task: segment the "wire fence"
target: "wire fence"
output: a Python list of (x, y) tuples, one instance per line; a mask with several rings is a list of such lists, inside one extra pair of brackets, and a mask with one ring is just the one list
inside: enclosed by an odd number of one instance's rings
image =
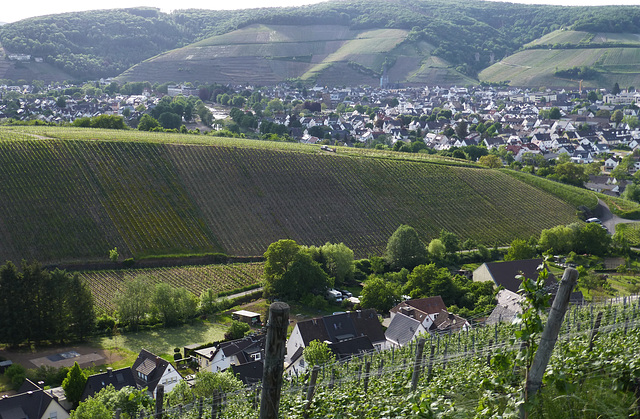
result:
[[(281, 395), (282, 399), (304, 402), (312, 392), (329, 391), (340, 391), (348, 387), (366, 392), (368, 387), (378, 381), (404, 382), (417, 370), (420, 377), (418, 382), (419, 388), (423, 389), (429, 385), (429, 378), (456, 364), (485, 362), (489, 365), (491, 358), (498, 353), (516, 353), (522, 349), (522, 344), (513, 333), (521, 328), (517, 323), (478, 327), (458, 333), (425, 336), (425, 348), (421, 358), (417, 360), (418, 342), (412, 341), (404, 347), (391, 346), (388, 350), (361, 353), (338, 361), (319, 366), (313, 383), (311, 369), (302, 373), (285, 374)], [(596, 334), (605, 336), (615, 333), (636, 333), (640, 328), (640, 299), (638, 295), (573, 306), (566, 313), (556, 347), (578, 340), (588, 340), (594, 333), (594, 326), (600, 312), (601, 320)], [(261, 388), (258, 384), (239, 391), (197, 399), (183, 405), (165, 406), (162, 412), (139, 412), (138, 418), (225, 418), (258, 417)], [(459, 408), (467, 404), (471, 408), (474, 402), (464, 402)], [(594, 376), (600, 373), (592, 372)]]

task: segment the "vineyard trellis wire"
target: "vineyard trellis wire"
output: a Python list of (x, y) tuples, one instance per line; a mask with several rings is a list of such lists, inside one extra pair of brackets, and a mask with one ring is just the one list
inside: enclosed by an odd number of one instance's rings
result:
[[(418, 362), (421, 372), (417, 392), (412, 393), (409, 389), (417, 345), (415, 341), (404, 347), (377, 352), (365, 353), (322, 366), (315, 383), (315, 395), (309, 411), (305, 411), (309, 374), (287, 375), (281, 398), (280, 417), (416, 417), (415, 405), (425, 398), (443, 403), (442, 408), (457, 412), (457, 417), (473, 417), (479, 401), (472, 397), (455, 400), (456, 387), (461, 392), (475, 393), (470, 388), (479, 386), (495, 372), (497, 362), (504, 356), (515, 356), (521, 349), (520, 342), (512, 336), (518, 326), (514, 324), (503, 324), (455, 334), (431, 335), (427, 338), (424, 355)], [(615, 382), (617, 373), (640, 353), (640, 296), (635, 295), (619, 302), (609, 301), (571, 307), (565, 318), (549, 369), (554, 379), (561, 367), (578, 375), (580, 380), (589, 382), (610, 374), (610, 380)], [(211, 418), (214, 410), (223, 418), (256, 417), (258, 386), (254, 385), (238, 392), (227, 394), (215, 400), (211, 398), (179, 406), (166, 406), (162, 416), (166, 418), (199, 418)], [(587, 351), (597, 313), (602, 313), (602, 319), (593, 351)], [(350, 399), (365, 403), (369, 411), (360, 410), (349, 413), (349, 409), (356, 409)], [(590, 364), (600, 356), (608, 358), (608, 364), (594, 366)], [(154, 412), (145, 412), (140, 417), (148, 418), (158, 417)], [(636, 362), (633, 373), (640, 379), (640, 365)], [(369, 387), (369, 394), (364, 393), (365, 380)], [(379, 391), (384, 397), (376, 397)], [(448, 396), (437, 395), (438, 391)], [(337, 404), (334, 410), (331, 403)]]

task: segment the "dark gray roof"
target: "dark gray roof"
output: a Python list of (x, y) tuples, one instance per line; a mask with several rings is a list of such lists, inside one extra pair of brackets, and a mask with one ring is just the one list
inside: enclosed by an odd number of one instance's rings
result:
[(305, 346), (308, 346), (311, 341), (316, 340), (322, 342), (326, 341), (335, 342), (361, 336), (368, 336), (371, 342), (378, 342), (386, 340), (375, 309), (366, 309), (344, 313), (298, 322), (297, 326), (300, 332)]
[(231, 368), (234, 375), (239, 379), (246, 385), (251, 385), (256, 383), (261, 382), (263, 375), (263, 360), (258, 360), (238, 365), (231, 365)]
[(56, 403), (51, 395), (46, 391), (40, 389), (19, 394), (12, 396), (0, 398), (0, 419), (18, 419), (41, 418), (51, 403)]
[(366, 335), (357, 337), (329, 344), (328, 346), (336, 355), (338, 359), (350, 358), (350, 357), (364, 353), (373, 352), (374, 348), (370, 340)]
[(90, 376), (88, 377), (81, 400), (85, 400), (87, 398), (92, 396), (109, 385), (113, 386), (115, 390), (119, 390), (127, 386), (136, 387), (136, 382), (131, 368), (126, 367), (113, 371), (108, 371)]
[[(522, 273), (525, 277), (536, 280), (538, 277), (538, 267), (544, 263), (544, 259), (530, 259), (526, 260), (521, 260), (502, 262), (495, 262), (485, 263), (496, 285), (501, 286), (510, 291), (517, 293), (522, 280), (515, 277)], [(545, 283), (549, 287), (557, 284), (554, 274), (549, 273)]]
[(401, 313), (394, 314), (394, 316), (385, 333), (387, 339), (401, 346), (403, 346), (414, 338), (421, 324), (421, 322), (405, 315)]

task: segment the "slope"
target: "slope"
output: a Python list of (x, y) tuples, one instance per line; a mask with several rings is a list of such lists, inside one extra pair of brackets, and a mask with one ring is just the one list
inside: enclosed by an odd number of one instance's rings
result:
[[(612, 86), (617, 82), (621, 86), (637, 86), (640, 82), (640, 35), (632, 33), (610, 33), (558, 30), (544, 36), (526, 45), (525, 49), (505, 58), (481, 72), (479, 76), (481, 81), (494, 82), (506, 82), (514, 86), (565, 88), (577, 88), (578, 79), (583, 79), (583, 87), (591, 88), (607, 86)], [(594, 73), (587, 77), (575, 77), (575, 80), (557, 75), (557, 71), (568, 70), (576, 67), (592, 69)]]
[[(279, 144), (255, 141), (197, 138), (202, 144), (187, 144), (193, 136), (169, 135), (148, 135), (76, 129), (53, 129), (49, 127), (29, 129), (40, 137), (35, 140), (19, 129), (0, 128), (0, 201), (0, 259), (38, 259), (44, 262), (79, 260), (106, 260), (107, 251), (116, 245), (122, 255), (139, 257), (223, 251), (236, 256), (261, 255), (271, 242), (287, 237), (306, 245), (320, 245), (326, 242), (344, 242), (359, 256), (381, 254), (391, 233), (401, 224), (413, 225), (426, 243), (444, 229), (488, 245), (507, 243), (517, 237), (528, 238), (546, 228), (575, 220), (575, 208), (556, 197), (498, 171), (445, 164), (440, 160), (413, 161), (391, 158), (386, 154), (355, 155), (346, 150), (327, 156), (314, 147), (277, 148)], [(63, 139), (45, 139), (54, 135)]]
[(401, 29), (379, 29), (356, 31), (344, 25), (274, 25), (254, 24), (226, 34), (215, 36), (185, 47), (158, 55), (134, 66), (117, 77), (120, 82), (144, 80), (154, 82), (184, 81), (200, 82), (272, 84), (294, 78), (326, 84), (377, 84), (386, 64), (391, 82), (406, 82), (411, 74), (419, 73), (431, 83), (443, 83), (464, 78), (443, 60), (439, 72), (426, 73), (420, 70), (434, 48), (425, 42), (407, 40), (408, 31)]

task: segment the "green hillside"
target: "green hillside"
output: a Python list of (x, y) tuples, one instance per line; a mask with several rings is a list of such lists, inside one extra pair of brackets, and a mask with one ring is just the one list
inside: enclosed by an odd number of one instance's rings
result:
[(421, 82), (425, 78), (434, 83), (447, 83), (451, 81), (474, 81), (458, 73), (450, 64), (441, 59), (437, 64), (438, 71), (432, 71), (430, 55), (434, 47), (423, 41), (408, 41), (409, 31), (400, 29), (352, 30), (346, 25), (270, 25), (256, 24), (225, 34), (212, 37), (188, 46), (159, 55), (134, 66), (119, 76), (118, 81), (147, 80), (153, 82), (166, 82), (176, 80), (199, 81), (205, 73), (220, 83), (241, 83), (249, 80), (255, 84), (272, 84), (294, 78), (331, 85), (340, 84), (377, 84), (386, 64), (391, 82)]
[[(559, 30), (550, 33), (526, 45), (525, 49), (507, 57), (479, 73), (480, 80), (491, 82), (509, 82), (510, 85), (535, 87), (576, 88), (578, 84), (576, 80), (583, 79), (583, 87), (591, 88), (609, 86), (617, 83), (621, 86), (637, 86), (640, 82), (640, 35), (633, 33), (611, 33)], [(572, 78), (555, 74), (558, 71), (571, 69), (575, 67), (586, 67), (594, 71), (593, 76)]]
[[(287, 237), (306, 245), (320, 245), (328, 242), (344, 242), (360, 256), (381, 254), (389, 237), (401, 223), (414, 226), (425, 242), (439, 235), (441, 228), (488, 245), (509, 243), (513, 238), (538, 234), (542, 229), (575, 220), (575, 207), (552, 195), (495, 170), (445, 164), (441, 159), (408, 160), (389, 158), (389, 153), (354, 154), (347, 150), (322, 155), (317, 148), (297, 146), (281, 149), (277, 143), (199, 138), (200, 144), (186, 144), (193, 137), (167, 134), (146, 135), (78, 129), (48, 129), (31, 128), (37, 139), (18, 129), (0, 128), (0, 259), (41, 261), (106, 260), (108, 250), (117, 246), (122, 256), (144, 257), (152, 255), (221, 252), (241, 256), (262, 254), (271, 242)], [(111, 136), (136, 138), (132, 140), (108, 140)]]

